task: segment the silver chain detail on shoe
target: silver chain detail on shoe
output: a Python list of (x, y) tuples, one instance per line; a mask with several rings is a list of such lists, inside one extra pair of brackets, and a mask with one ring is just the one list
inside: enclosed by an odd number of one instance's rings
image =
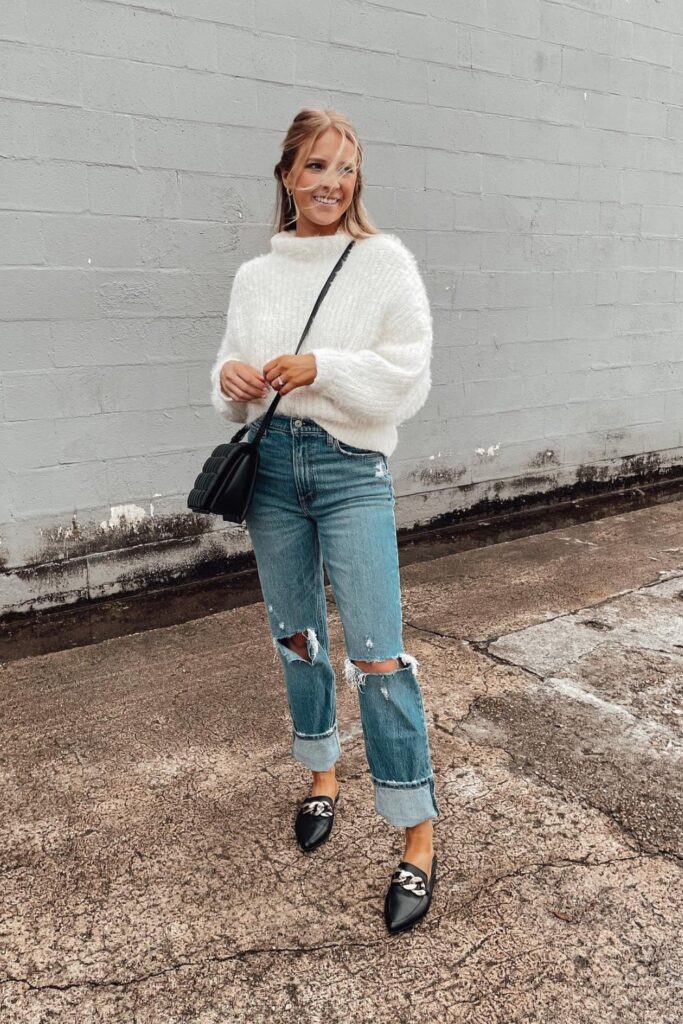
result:
[(331, 817), (333, 815), (333, 811), (325, 801), (320, 800), (316, 800), (313, 798), (307, 798), (304, 802), (301, 809), (301, 813), (310, 814), (317, 816)]
[(421, 877), (406, 869), (396, 869), (392, 876), (392, 883), (399, 884), (403, 888), (414, 893), (416, 895), (422, 896), (427, 894), (424, 881)]

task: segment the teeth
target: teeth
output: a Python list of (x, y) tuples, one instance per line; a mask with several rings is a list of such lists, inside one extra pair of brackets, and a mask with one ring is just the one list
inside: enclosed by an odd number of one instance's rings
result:
[(322, 197), (314, 196), (314, 199), (317, 201), (327, 205), (332, 205), (336, 204), (337, 200), (335, 199), (326, 199)]

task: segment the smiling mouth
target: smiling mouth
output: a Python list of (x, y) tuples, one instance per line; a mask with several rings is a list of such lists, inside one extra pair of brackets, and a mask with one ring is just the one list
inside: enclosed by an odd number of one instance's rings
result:
[(322, 205), (332, 206), (337, 204), (340, 201), (337, 199), (332, 199), (328, 197), (314, 196), (313, 200)]

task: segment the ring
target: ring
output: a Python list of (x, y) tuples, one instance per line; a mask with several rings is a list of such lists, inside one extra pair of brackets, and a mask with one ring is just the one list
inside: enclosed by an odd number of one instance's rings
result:
[(284, 382), (280, 374), (277, 379), (281, 387), (284, 386)]

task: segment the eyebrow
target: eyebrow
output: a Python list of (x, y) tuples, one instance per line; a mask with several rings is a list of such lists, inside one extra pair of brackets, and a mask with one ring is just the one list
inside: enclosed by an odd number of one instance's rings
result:
[[(315, 160), (319, 162), (328, 162), (323, 157), (315, 155), (311, 155), (307, 160)], [(349, 158), (347, 161), (341, 160), (340, 163), (351, 163), (353, 158)]]

